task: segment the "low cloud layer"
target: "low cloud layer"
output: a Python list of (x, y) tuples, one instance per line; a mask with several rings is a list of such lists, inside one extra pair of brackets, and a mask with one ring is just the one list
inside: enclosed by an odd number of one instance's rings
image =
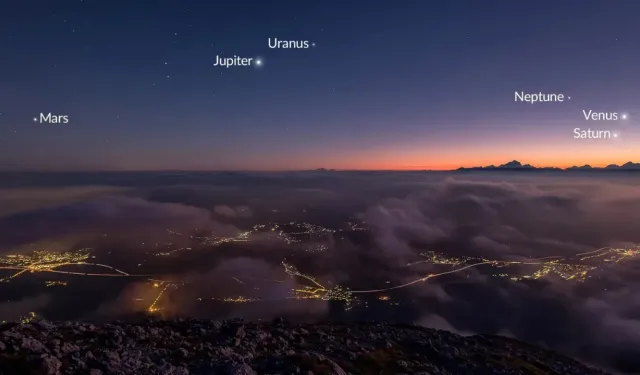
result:
[(218, 215), (223, 217), (234, 218), (249, 218), (253, 216), (251, 209), (247, 206), (243, 206), (231, 207), (224, 205), (219, 205), (214, 207), (214, 213)]
[[(457, 254), (473, 254), (494, 259), (525, 259), (529, 257), (569, 256), (607, 246), (622, 246), (640, 243), (640, 231), (636, 231), (640, 212), (640, 187), (601, 181), (537, 181), (533, 179), (521, 182), (471, 181), (458, 178), (449, 178), (400, 199), (385, 200), (365, 211), (362, 218), (372, 225), (376, 243), (382, 250), (380, 254), (399, 266), (414, 258), (416, 248), (430, 249)], [(507, 333), (512, 336), (562, 350), (628, 370), (639, 363), (628, 364), (630, 357), (613, 348), (634, 348), (630, 343), (640, 344), (640, 334), (637, 305), (640, 278), (638, 272), (640, 261), (603, 269), (592, 282), (577, 284), (553, 277), (531, 283), (510, 283), (473, 272), (466, 274), (465, 279), (441, 285), (448, 297), (434, 308), (424, 301), (417, 323), (464, 333), (474, 332)], [(406, 291), (409, 299), (417, 291)]]
[(70, 187), (44, 188), (0, 188), (0, 217), (8, 216), (22, 212), (30, 211), (44, 208), (53, 207), (80, 201), (87, 200), (106, 195), (124, 193), (127, 188), (106, 186), (96, 186), (76, 187), (72, 186)]

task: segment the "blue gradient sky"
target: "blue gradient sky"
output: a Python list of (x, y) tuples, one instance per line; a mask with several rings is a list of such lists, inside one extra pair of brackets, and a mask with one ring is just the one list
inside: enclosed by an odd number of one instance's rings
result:
[[(87, 170), (232, 169), (281, 170), (314, 168), (363, 169), (443, 169), (516, 160), (538, 165), (606, 164), (639, 161), (640, 137), (637, 102), (640, 95), (640, 25), (636, 19), (640, 3), (634, 0), (600, 1), (582, 0), (522, 2), (494, 1), (384, 1), (363, 3), (334, 1), (238, 1), (221, 4), (198, 1), (157, 1), (153, 7), (142, 2), (77, 0), (73, 1), (8, 1), (0, 14), (0, 169), (25, 170)], [(533, 105), (513, 102), (514, 90), (562, 92), (572, 97), (571, 102)], [(265, 63), (261, 69), (212, 67), (216, 55), (262, 56)], [(621, 139), (605, 141), (573, 140), (573, 128), (591, 126), (620, 131)], [(631, 119), (624, 123), (600, 124), (583, 120), (582, 109), (630, 113)], [(267, 48), (268, 37), (311, 40), (317, 45), (307, 50), (276, 50)], [(43, 111), (70, 115), (70, 124), (35, 124), (31, 119)]]

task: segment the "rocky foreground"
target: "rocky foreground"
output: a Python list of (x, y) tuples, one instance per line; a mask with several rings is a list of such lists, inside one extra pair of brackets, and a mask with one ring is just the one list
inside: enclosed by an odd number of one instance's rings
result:
[(432, 374), (544, 374), (575, 375), (606, 374), (562, 355), (514, 340), (501, 337), (484, 335), (465, 337), (447, 332), (416, 327), (378, 324), (289, 324), (283, 321), (262, 324), (237, 321), (174, 320), (168, 321), (150, 320), (140, 324), (120, 323), (97, 325), (76, 322), (56, 323), (41, 321), (26, 324), (8, 323), (0, 326), (0, 374), (232, 374), (242, 375), (259, 374)]

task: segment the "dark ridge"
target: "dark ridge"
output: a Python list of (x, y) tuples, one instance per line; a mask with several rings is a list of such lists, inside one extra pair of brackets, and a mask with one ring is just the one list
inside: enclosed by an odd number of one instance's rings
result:
[(279, 319), (269, 323), (250, 323), (239, 320), (221, 321), (186, 319), (162, 320), (149, 319), (133, 323), (117, 322), (99, 325), (77, 322), (59, 322), (38, 321), (22, 324), (0, 324), (0, 374), (159, 374), (312, 374), (316, 375), (421, 374), (517, 374), (602, 375), (606, 373), (558, 353), (513, 339), (491, 335), (461, 336), (453, 333), (416, 326), (378, 323), (337, 324), (333, 323), (295, 324)]
[(535, 167), (529, 164), (523, 164), (516, 160), (514, 160), (496, 167), (495, 165), (472, 167), (467, 168), (463, 167), (458, 168), (457, 171), (640, 171), (640, 163), (628, 162), (622, 165), (611, 164), (605, 167), (593, 167), (587, 164), (582, 166), (573, 166), (565, 169), (554, 167)]

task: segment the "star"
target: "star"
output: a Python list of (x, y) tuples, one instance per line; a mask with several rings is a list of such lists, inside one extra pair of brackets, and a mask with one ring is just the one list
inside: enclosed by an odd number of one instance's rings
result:
[(625, 120), (629, 117), (628, 116), (627, 114), (622, 114), (622, 119)]
[(316, 45), (316, 44), (314, 41), (312, 44), (312, 47), (315, 47)]
[(38, 120), (35, 116), (33, 119), (33, 122), (38, 122)]
[(257, 67), (261, 67), (263, 64), (263, 62), (261, 58), (257, 58), (255, 61), (255, 64)]
[(613, 133), (613, 137), (616, 138), (618, 138), (619, 134), (618, 136), (618, 133)]

